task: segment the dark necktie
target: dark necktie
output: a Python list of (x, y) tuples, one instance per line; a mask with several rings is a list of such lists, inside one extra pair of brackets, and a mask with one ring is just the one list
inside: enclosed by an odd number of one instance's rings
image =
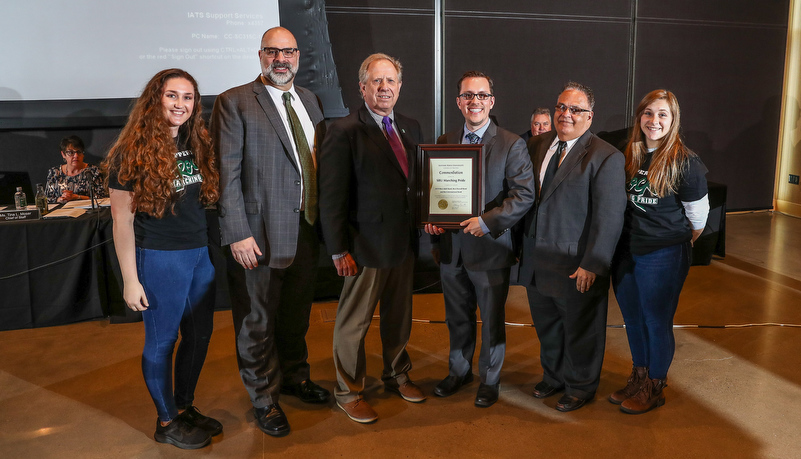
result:
[(472, 132), (469, 132), (466, 136), (470, 144), (478, 144), (480, 140), (480, 137), (476, 134)]
[(295, 111), (292, 107), (291, 102), (292, 95), (288, 92), (284, 92), (282, 96), (287, 113), (293, 137), (301, 165), (304, 190), (305, 218), (308, 223), (313, 225), (317, 216), (317, 192), (316, 173), (313, 158), (304, 132), (300, 121)]
[(405, 150), (399, 138), (392, 127), (392, 121), (388, 116), (384, 116), (382, 121), (386, 134), (387, 139), (402, 169), (405, 176), (408, 177), (408, 161)]
[(566, 141), (558, 141), (558, 145), (556, 151), (553, 155), (548, 165), (541, 185), (540, 192), (541, 197), (547, 189), (550, 183), (554, 177), (557, 170), (559, 166), (560, 159), (566, 147)]
[[(537, 198), (537, 207), (543, 194), (545, 193), (559, 166), (560, 159), (566, 147), (566, 141), (558, 141), (556, 152), (553, 155), (548, 164)], [(535, 210), (530, 225), (526, 232), (526, 236), (534, 238), (537, 224), (537, 213)]]

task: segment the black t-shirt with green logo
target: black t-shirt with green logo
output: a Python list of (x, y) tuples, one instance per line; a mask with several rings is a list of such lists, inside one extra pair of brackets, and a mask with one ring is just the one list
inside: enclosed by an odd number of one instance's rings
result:
[[(175, 153), (177, 165), (177, 173), (173, 183), (173, 187), (176, 194), (176, 201), (174, 207), (174, 213), (168, 208), (163, 217), (159, 219), (142, 212), (136, 212), (134, 223), (135, 241), (137, 247), (159, 250), (185, 250), (206, 246), (208, 241), (206, 220), (204, 207), (199, 200), (202, 176), (194, 160), (194, 155), (190, 149), (184, 149)], [(123, 187), (118, 180), (116, 170), (111, 170), (109, 176), (109, 187), (126, 191), (132, 191), (132, 183), (127, 183)]]
[(708, 171), (699, 157), (693, 156), (684, 170), (676, 193), (670, 194), (664, 197), (657, 197), (651, 193), (647, 176), (653, 153), (648, 153), (647, 157), (636, 175), (627, 183), (626, 188), (628, 198), (622, 242), (628, 243), (632, 254), (642, 255), (673, 245), (689, 241), (693, 235), (681, 201), (690, 202), (699, 200), (707, 194), (707, 184), (705, 175)]

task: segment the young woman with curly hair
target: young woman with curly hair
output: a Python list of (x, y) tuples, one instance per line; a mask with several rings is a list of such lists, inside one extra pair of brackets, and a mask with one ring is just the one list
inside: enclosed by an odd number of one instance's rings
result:
[(623, 316), (633, 361), (633, 369), (626, 386), (608, 397), (609, 401), (620, 405), (623, 412), (634, 414), (643, 413), (666, 403), (663, 390), (675, 349), (673, 321), (682, 287), (688, 273), (691, 259), (691, 245), (703, 232), (709, 210), (706, 177), (707, 169), (697, 155), (685, 147), (679, 135), (680, 121), (679, 105), (673, 93), (660, 89), (648, 93), (639, 104), (634, 120), (631, 138), (625, 151), (628, 201), (622, 233), (612, 271), (613, 288)]
[[(222, 424), (203, 415), (193, 406), (194, 392), (206, 354), (213, 326), (214, 271), (207, 249), (207, 228), (204, 206), (217, 202), (219, 195), (219, 177), (210, 138), (201, 115), (200, 95), (195, 79), (182, 69), (168, 69), (158, 73), (149, 81), (132, 110), (127, 123), (104, 163), (108, 176), (113, 223), (114, 244), (122, 272), (124, 300), (130, 309), (142, 312), (145, 329), (145, 343), (142, 358), (142, 369), (145, 381), (158, 413), (155, 440), (184, 448), (200, 448), (210, 443), (211, 437), (222, 432)], [(175, 389), (173, 393), (172, 357), (179, 330), (182, 338), (175, 355), (174, 373)]]

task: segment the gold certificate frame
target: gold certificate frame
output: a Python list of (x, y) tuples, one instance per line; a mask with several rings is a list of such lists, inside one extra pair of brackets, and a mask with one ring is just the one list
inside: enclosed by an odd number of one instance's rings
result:
[(482, 144), (424, 144), (418, 146), (416, 188), (418, 204), (416, 223), (419, 229), (430, 223), (439, 227), (449, 229), (459, 228), (462, 221), (479, 215), (482, 201), (482, 188), (481, 183), (483, 159)]

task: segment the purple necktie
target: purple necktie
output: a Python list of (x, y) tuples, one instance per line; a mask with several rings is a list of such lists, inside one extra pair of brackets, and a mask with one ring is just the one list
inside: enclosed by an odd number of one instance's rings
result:
[(399, 138), (396, 134), (392, 127), (392, 120), (387, 116), (383, 116), (382, 122), (387, 135), (386, 136), (406, 177), (408, 177), (408, 161), (406, 156), (406, 152)]

